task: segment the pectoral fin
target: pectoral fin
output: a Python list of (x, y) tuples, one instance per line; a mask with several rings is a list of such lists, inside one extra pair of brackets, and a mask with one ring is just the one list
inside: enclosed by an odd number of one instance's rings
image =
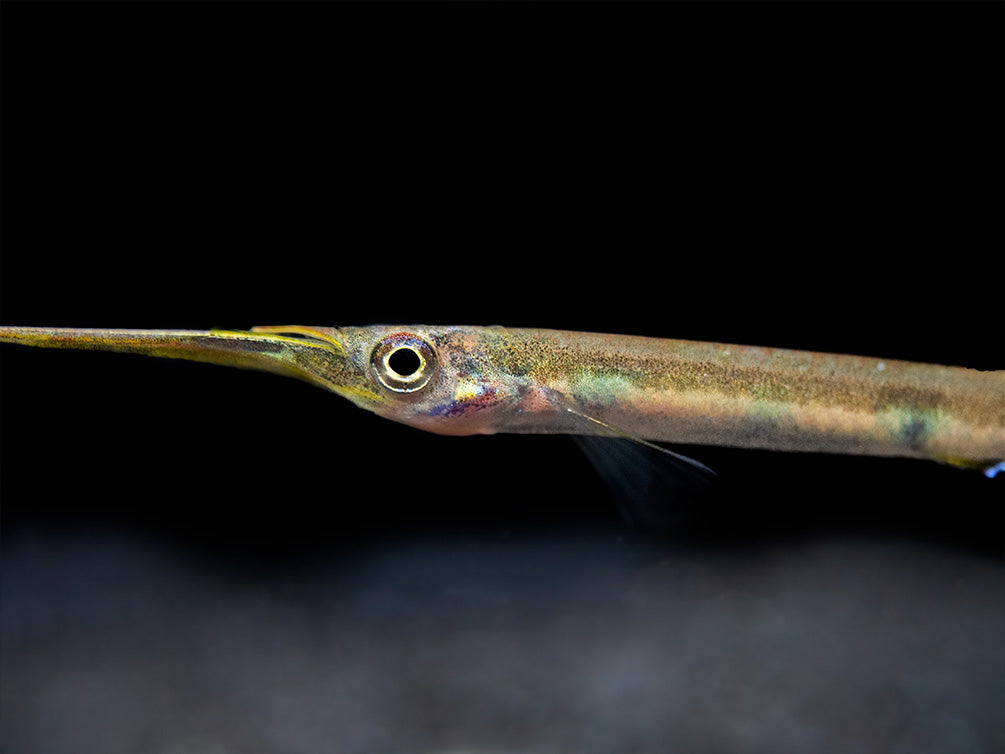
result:
[(666, 533), (682, 529), (690, 508), (705, 498), (718, 477), (713, 470), (696, 460), (648, 441), (573, 409), (568, 409), (583, 422), (584, 433), (573, 437), (611, 493), (628, 525), (643, 532)]

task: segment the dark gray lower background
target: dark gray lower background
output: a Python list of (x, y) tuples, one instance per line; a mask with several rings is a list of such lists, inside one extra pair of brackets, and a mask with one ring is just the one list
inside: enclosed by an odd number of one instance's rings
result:
[(630, 534), (599, 530), (557, 534), (417, 538), (339, 552), (294, 566), (236, 572), (223, 564), (180, 554), (158, 543), (116, 534), (34, 535), (28, 530), (4, 541), (0, 623), (4, 751), (49, 754), (153, 752), (167, 754), (429, 751), (542, 752), (724, 751), (739, 752), (996, 752), (1005, 749), (1005, 581), (999, 558), (931, 543), (841, 537), (700, 552), (655, 545)]

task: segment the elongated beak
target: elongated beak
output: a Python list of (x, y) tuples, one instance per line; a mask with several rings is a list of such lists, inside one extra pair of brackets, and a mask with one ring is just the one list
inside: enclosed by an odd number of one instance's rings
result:
[(212, 330), (147, 330), (72, 328), (0, 327), (0, 341), (40, 347), (114, 351), (199, 361), (235, 367), (268, 371), (298, 378), (326, 388), (357, 402), (378, 399), (364, 373), (349, 357), (339, 339), (337, 328), (297, 326), (255, 327), (250, 331)]

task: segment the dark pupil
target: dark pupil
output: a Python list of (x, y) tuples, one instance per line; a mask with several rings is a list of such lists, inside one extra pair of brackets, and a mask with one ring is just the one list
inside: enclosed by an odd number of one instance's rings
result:
[(407, 348), (400, 348), (388, 356), (388, 366), (398, 374), (405, 377), (410, 376), (419, 370), (421, 363), (420, 359), (417, 353), (411, 349)]

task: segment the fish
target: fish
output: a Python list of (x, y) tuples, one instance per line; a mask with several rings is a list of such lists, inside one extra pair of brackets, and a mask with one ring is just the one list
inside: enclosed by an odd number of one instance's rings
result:
[(0, 326), (0, 342), (40, 347), (117, 351), (262, 370), (298, 378), (326, 389), (379, 416), (426, 431), (447, 435), (534, 433), (620, 438), (651, 446), (704, 469), (703, 465), (654, 443), (721, 446), (782, 451), (922, 458), (984, 471), (989, 477), (1002, 470), (1005, 457), (1005, 371), (980, 371), (969, 368), (799, 350), (637, 336), (495, 326), (378, 325), (356, 327), (256, 326), (248, 330), (157, 330)]

